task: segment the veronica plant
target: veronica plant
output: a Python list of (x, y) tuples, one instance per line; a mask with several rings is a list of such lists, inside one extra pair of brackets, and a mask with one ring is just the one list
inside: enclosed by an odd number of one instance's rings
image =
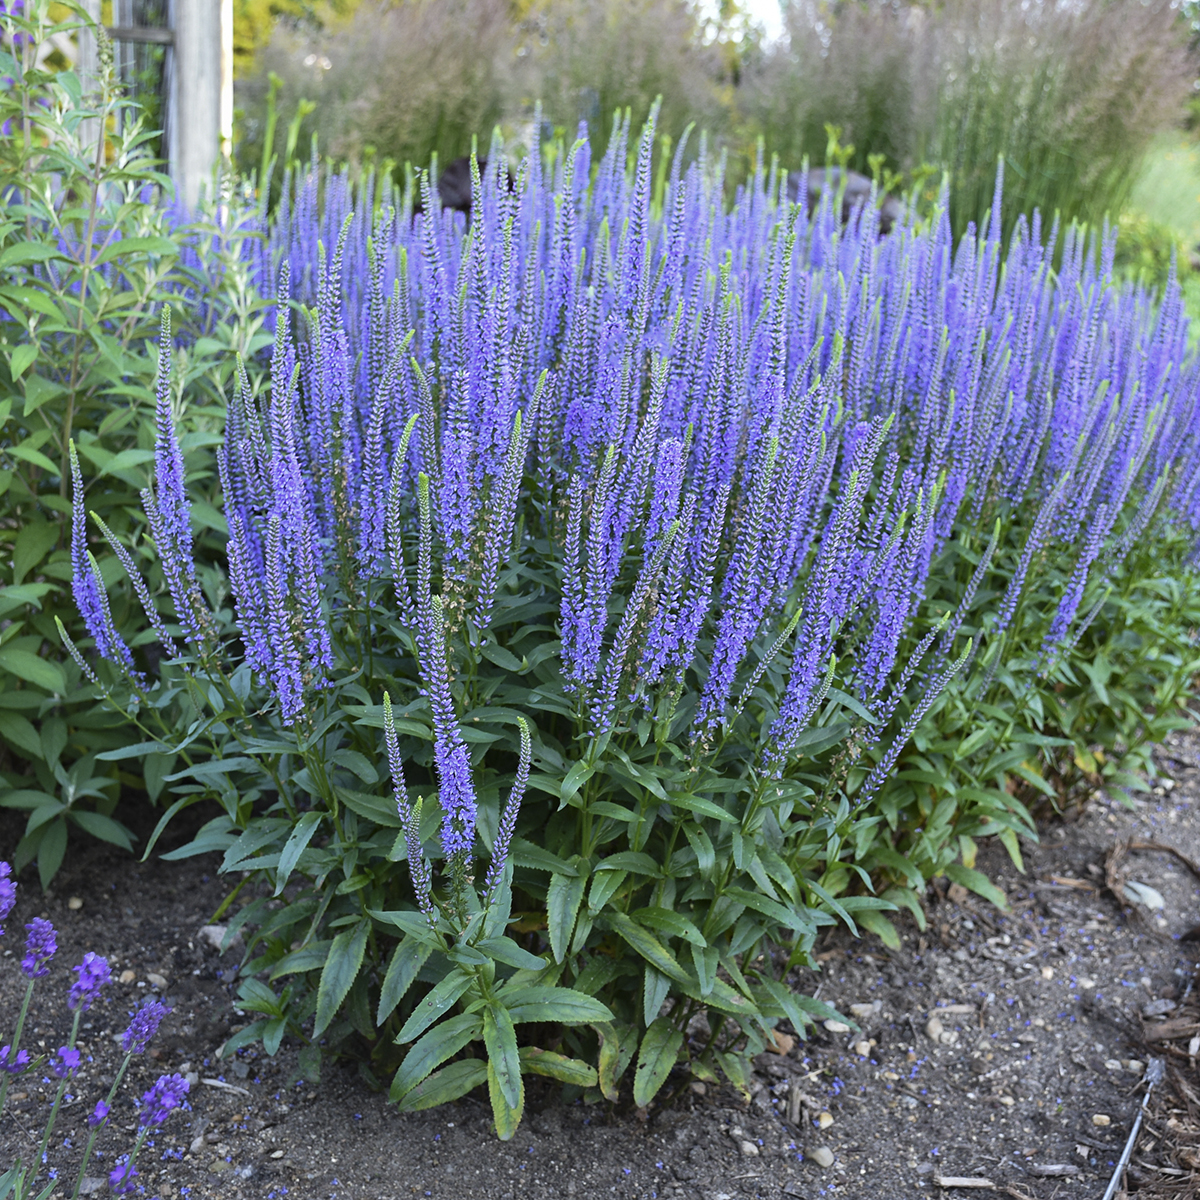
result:
[[(649, 1105), (677, 1066), (746, 1084), (746, 1062), (785, 1020), (798, 1032), (831, 1010), (788, 986), (824, 926), (892, 932), (884, 916), (929, 875), (949, 870), (986, 894), (962, 836), (1033, 833), (1027, 809), (1006, 787), (961, 787), (940, 805), (930, 850), (914, 867), (900, 848), (923, 831), (897, 781), (951, 703), (994, 704), (991, 687), (1060, 670), (1122, 562), (1168, 535), (1195, 546), (1196, 364), (1188, 355), (1177, 290), (1160, 309), (1108, 282), (1111, 242), (1097, 261), (1072, 229), (1056, 277), (1038, 231), (1022, 225), (1005, 258), (999, 240), (999, 187), (991, 229), (953, 246), (944, 208), (929, 228), (881, 239), (870, 207), (844, 229), (829, 202), (809, 217), (787, 203), (783, 176), (762, 170), (726, 212), (719, 163), (655, 165), (652, 124), (631, 153), (624, 125), (595, 165), (587, 140), (524, 161), (509, 191), (494, 146), (466, 228), (421, 181), (423, 216), (411, 221), (412, 193), (350, 192), (338, 177), (307, 181), (267, 233), (254, 269), (279, 298), (266, 386), (240, 370), (219, 461), (228, 534), (226, 591), (198, 586), (185, 484), (170, 406), (158, 406), (155, 485), (142, 498), (174, 621), (162, 619), (147, 585), (132, 581), (167, 657), (154, 679), (139, 671), (104, 590), (95, 529), (136, 577), (122, 544), (75, 499), (75, 590), (100, 662), (71, 647), (97, 694), (136, 718), (147, 739), (107, 756), (166, 755), (176, 811), (209, 798), (221, 807), (180, 855), (215, 850), (260, 891), (230, 923), (250, 929), (239, 1004), (262, 1016), (227, 1045), (297, 1039), (310, 1078), (324, 1047), (349, 1052), (409, 1110), (450, 1100), (487, 1081), (500, 1135), (516, 1130), (529, 1072), (614, 1101), (630, 1068), (634, 1103)], [(159, 389), (167, 387), (170, 339), (162, 338)]]
[[(63, 1189), (63, 1182), (52, 1169), (47, 1182), (39, 1188), (38, 1181), (47, 1160), (53, 1131), (63, 1105), (77, 1099), (80, 1085), (81, 1052), (76, 1046), (81, 1018), (112, 978), (107, 960), (88, 951), (73, 971), (76, 977), (69, 990), (66, 1007), (74, 1014), (66, 1044), (50, 1055), (31, 1054), (20, 1045), (36, 981), (49, 973), (49, 964), (57, 952), (56, 933), (50, 921), (37, 917), (25, 926), (27, 936), (20, 966), (28, 981), (11, 1040), (0, 1048), (0, 1113), (12, 1080), (46, 1068), (60, 1081), (48, 1112), (36, 1154), (27, 1166), (19, 1160), (0, 1175), (0, 1200), (42, 1200)], [(98, 1100), (88, 1121), (90, 1131), (70, 1200), (79, 1195), (98, 1135), (102, 1132), (134, 1053), (143, 1053), (170, 1009), (153, 1000), (135, 1012), (122, 1040), (126, 1054), (104, 1100)], [(149, 1132), (164, 1121), (171, 1110), (182, 1104), (190, 1084), (177, 1074), (161, 1076), (142, 1098), (135, 1146), (110, 1173), (110, 1186), (117, 1195), (133, 1190), (134, 1162)], [(15, 887), (8, 862), (0, 862), (0, 920), (9, 914), (15, 902)]]

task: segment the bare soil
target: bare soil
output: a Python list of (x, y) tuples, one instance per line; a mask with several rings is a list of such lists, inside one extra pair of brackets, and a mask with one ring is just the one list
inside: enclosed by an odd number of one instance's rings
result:
[[(796, 988), (859, 1014), (857, 1030), (826, 1030), (760, 1057), (751, 1096), (693, 1083), (673, 1106), (641, 1118), (627, 1107), (563, 1103), (556, 1088), (532, 1081), (525, 1120), (514, 1140), (501, 1145), (493, 1134), (485, 1096), (422, 1114), (399, 1116), (348, 1067), (327, 1067), (319, 1086), (296, 1078), (295, 1047), (269, 1060), (251, 1051), (220, 1062), (217, 1049), (243, 1020), (231, 1008), (236, 958), (220, 955), (197, 936), (230, 888), (209, 859), (140, 864), (101, 844), (79, 847), (45, 896), (31, 871), (24, 876), (0, 960), (0, 1032), (12, 1026), (25, 982), (17, 969), (24, 921), (46, 915), (59, 929), (59, 953), (33, 1004), (24, 1045), (53, 1051), (68, 1030), (69, 969), (87, 949), (106, 955), (123, 978), (88, 1015), (81, 1033), (86, 1065), (59, 1120), (48, 1160), (69, 1197), (91, 1108), (110, 1083), (122, 1055), (117, 1040), (138, 1000), (157, 991), (174, 1007), (148, 1055), (136, 1058), (86, 1181), (93, 1194), (108, 1195), (106, 1173), (134, 1141), (134, 1100), (164, 1071), (181, 1071), (193, 1078), (189, 1110), (172, 1114), (139, 1159), (139, 1194), (170, 1200), (206, 1197), (303, 1200), (622, 1198), (900, 1200), (928, 1196), (1010, 1195), (1017, 1200), (1090, 1200), (1103, 1194), (1143, 1098), (1142, 1067), (1154, 1054), (1166, 1060), (1167, 1077), (1154, 1091), (1121, 1196), (1162, 1199), (1200, 1196), (1200, 1006), (1193, 988), (1200, 948), (1200, 883), (1183, 860), (1200, 861), (1200, 734), (1180, 735), (1159, 752), (1164, 786), (1125, 805), (1101, 795), (1075, 821), (1048, 823), (1038, 844), (1026, 843), (1023, 875), (997, 845), (981, 850), (979, 864), (1010, 897), (1007, 914), (956, 888), (927, 892), (928, 930), (907, 921), (901, 950), (839, 934), (820, 950), (820, 970), (793, 977)], [(54, 1087), (39, 1074), (15, 1079), (0, 1127), (0, 1165), (33, 1152)], [(1148, 885), (1165, 901), (1157, 912), (1120, 898), (1125, 879)], [(6, 857), (22, 829), (12, 813), (0, 816), (0, 857)], [(1167, 844), (1184, 856), (1136, 848), (1139, 841)], [(950, 1177), (993, 1185), (967, 1189), (944, 1186)]]

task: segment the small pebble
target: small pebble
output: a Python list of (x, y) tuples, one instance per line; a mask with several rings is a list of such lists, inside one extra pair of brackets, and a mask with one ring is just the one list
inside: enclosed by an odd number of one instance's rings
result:
[(1105, 1069), (1111, 1071), (1117, 1071), (1122, 1069), (1122, 1063), (1118, 1060), (1110, 1059), (1105, 1061)]
[(827, 1168), (833, 1165), (835, 1158), (834, 1153), (827, 1147), (823, 1146), (819, 1146), (812, 1149), (807, 1152), (807, 1157), (821, 1168)]
[(1095, 980), (1088, 978), (1081, 978), (1078, 982), (1080, 987), (1085, 990), (1095, 988)]
[(122, 984), (134, 982), (136, 978), (136, 974), (132, 969), (123, 970), (117, 980)]
[(928, 1021), (925, 1027), (925, 1032), (928, 1037), (935, 1042), (939, 1042), (944, 1031), (942, 1024), (936, 1016), (932, 1016)]
[(77, 911), (83, 907), (83, 902), (81, 898), (73, 896), (68, 899), (68, 908), (73, 911)]
[(755, 1157), (759, 1156), (759, 1148), (752, 1141), (744, 1140), (739, 1143), (740, 1152), (745, 1156), (750, 1157)]
[(1111, 1117), (1104, 1114), (1094, 1114), (1092, 1117), (1092, 1124), (1099, 1127), (1108, 1127), (1111, 1123)]
[(1145, 1068), (1145, 1064), (1138, 1060), (1128, 1060), (1126, 1067), (1130, 1072), (1140, 1076), (1143, 1072)]
[(284, 1155), (284, 1151), (280, 1149), (272, 1152), (270, 1156), (273, 1159), (281, 1159)]
[(1042, 966), (1040, 970), (1041, 976), (1048, 981), (1054, 977), (1054, 969), (1049, 966)]
[(834, 1117), (827, 1111), (822, 1111), (817, 1118), (817, 1125), (822, 1129), (829, 1128), (834, 1122)]
[(146, 978), (152, 986), (161, 990), (167, 988), (167, 981), (165, 977), (157, 973), (149, 973)]
[(865, 1058), (869, 1057), (872, 1048), (869, 1041), (861, 1041), (855, 1044), (855, 1052), (861, 1057)]
[(849, 1032), (849, 1026), (843, 1022), (832, 1019), (828, 1019), (823, 1022), (823, 1027), (828, 1031), (832, 1033), (845, 1033)]

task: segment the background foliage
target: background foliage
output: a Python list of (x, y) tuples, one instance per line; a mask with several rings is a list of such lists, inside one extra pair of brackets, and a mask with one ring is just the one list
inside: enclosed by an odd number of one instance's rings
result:
[[(78, 632), (80, 621), (70, 594), (68, 443), (73, 439), (90, 472), (89, 502), (138, 553), (137, 497), (153, 455), (153, 367), (143, 343), (156, 335), (159, 309), (174, 306), (182, 349), (175, 401), (199, 488), (213, 498), (210, 447), (223, 422), (223, 386), (230, 376), (232, 351), (252, 351), (258, 301), (241, 262), (240, 238), (228, 207), (222, 221), (183, 222), (154, 200), (164, 181), (142, 149), (149, 135), (136, 111), (115, 92), (109, 54), (97, 95), (84, 97), (74, 72), (38, 69), (33, 49), (56, 29), (70, 31), (76, 21), (50, 24), (40, 3), (25, 17), (6, 17), (0, 72), (15, 81), (0, 92), (0, 194), (5, 198), (0, 230), (0, 462), (0, 620), (0, 805), (29, 812), (26, 835), (12, 854), (17, 870), (36, 857), (44, 885), (55, 875), (73, 830), (129, 846), (129, 832), (114, 814), (123, 789), (143, 787), (141, 776), (96, 761), (96, 753), (123, 740), (120, 722), (79, 693), (79, 675), (62, 648), (55, 620)], [(195, 516), (210, 533), (223, 533), (223, 520), (211, 503), (198, 505)], [(151, 795), (162, 786), (151, 774)]]
[(369, 148), (399, 164), (427, 165), (435, 151), (443, 163), (489, 142), (493, 123), (502, 122), (510, 141), (525, 144), (537, 101), (549, 123), (572, 134), (581, 118), (606, 137), (614, 110), (630, 107), (636, 129), (657, 96), (662, 96), (660, 130), (675, 139), (693, 122), (731, 156), (728, 178), (736, 184), (752, 170), (758, 138), (791, 169), (825, 160), (828, 124), (839, 126), (854, 169), (872, 175), (871, 158), (919, 183), (925, 166), (951, 175), (951, 223), (957, 237), (989, 210), (995, 162), (1003, 154), (1009, 164), (1005, 234), (1020, 212), (1097, 222), (1122, 210), (1153, 135), (1179, 119), (1195, 70), (1186, 53), (1188, 25), (1170, 0), (1125, 5), (1096, 0), (1070, 6), (998, 0), (925, 4), (791, 2), (783, 6), (787, 37), (770, 45), (734, 4), (695, 9), (678, 0), (569, 0), (548, 4), (510, 4), (500, 0), (443, 0), (382, 4), (371, 0), (326, 27), (282, 21), (239, 86), (245, 116), (242, 164), (258, 165), (265, 128), (269, 71), (282, 80), (281, 115), (287, 124), (307, 99), (317, 106), (303, 116), (302, 147), (313, 133), (334, 158), (360, 160)]

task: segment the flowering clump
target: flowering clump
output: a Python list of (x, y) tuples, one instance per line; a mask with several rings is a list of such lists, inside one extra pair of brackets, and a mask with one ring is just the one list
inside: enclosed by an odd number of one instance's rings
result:
[(143, 1054), (156, 1033), (162, 1021), (172, 1010), (163, 1003), (151, 1000), (141, 1007), (133, 1014), (130, 1024), (121, 1036), (122, 1048), (129, 1054)]
[(111, 969), (106, 959), (91, 952), (86, 952), (81, 963), (73, 969), (77, 974), (78, 978), (71, 986), (68, 998), (68, 1007), (73, 1011), (86, 1011), (90, 1008), (100, 989), (111, 981)]
[(57, 951), (56, 934), (52, 923), (42, 918), (34, 918), (32, 922), (26, 925), (27, 935), (24, 955), (21, 964), (22, 971), (30, 980), (45, 976), (49, 971), (48, 963)]
[[(238, 1002), (261, 1016), (240, 1038), (335, 1040), (349, 1030), (413, 1046), (391, 1083), (398, 1104), (421, 1107), (431, 1066), (474, 1039), (487, 1053), (440, 1064), (433, 1094), (449, 1099), (486, 1083), (502, 1136), (517, 1128), (527, 1071), (616, 1097), (620, 1064), (634, 1061), (634, 1101), (648, 1105), (676, 1062), (698, 1057), (737, 1080), (733, 1048), (756, 1054), (780, 1020), (802, 1031), (822, 1007), (798, 1003), (784, 979), (832, 922), (896, 938), (885, 916), (923, 879), (944, 873), (984, 891), (972, 839), (997, 833), (1015, 854), (1034, 824), (1004, 773), (1081, 743), (1119, 714), (1079, 718), (1087, 637), (1098, 637), (1133, 572), (1155, 558), (1190, 572), (1200, 537), (1200, 375), (1177, 286), (1160, 303), (1111, 281), (1112, 239), (1022, 218), (1007, 249), (1000, 244), (1001, 185), (989, 222), (954, 245), (945, 207), (882, 238), (871, 204), (844, 226), (831, 194), (811, 214), (789, 202), (784, 174), (761, 166), (727, 208), (722, 168), (705, 151), (658, 164), (652, 124), (635, 146), (621, 123), (598, 162), (585, 135), (550, 154), (536, 146), (509, 190), (498, 145), (474, 183), (471, 224), (438, 209), (428, 178), (416, 217), (411, 192), (314, 174), (283, 197), (253, 266), (277, 302), (270, 361), (239, 363), (219, 460), (232, 611), (196, 581), (181, 447), (160, 378), (154, 488), (143, 498), (175, 620), (166, 624), (127, 552), (117, 554), (169, 659), (153, 681), (137, 674), (93, 584), (86, 532), (75, 532), (82, 613), (104, 666), (96, 685), (163, 723), (163, 752), (196, 717), (177, 696), (208, 699), (207, 762), (176, 775), (222, 805), (197, 845), (224, 845), (229, 868), (257, 872), (285, 907), (244, 909), (289, 981), (281, 992), (246, 978)], [(1150, 653), (1169, 624), (1139, 617), (1138, 633), (1111, 648), (1156, 672), (1119, 741), (1127, 745), (1158, 696), (1183, 694), (1186, 655)], [(574, 1059), (517, 1042), (517, 1027), (576, 1025)], [(1020, 708), (997, 732), (956, 726)], [(690, 1017), (708, 1011), (712, 1040), (691, 1042)]]
[(162, 1075), (143, 1096), (141, 1110), (139, 1114), (139, 1125), (144, 1127), (161, 1124), (172, 1110), (180, 1105), (189, 1090), (189, 1083), (181, 1074)]
[[(11, 866), (6, 862), (0, 862), (0, 922), (8, 916), (15, 904), (16, 896), (16, 885), (11, 876)], [(0, 924), (0, 936), (4, 935), (4, 928)]]

